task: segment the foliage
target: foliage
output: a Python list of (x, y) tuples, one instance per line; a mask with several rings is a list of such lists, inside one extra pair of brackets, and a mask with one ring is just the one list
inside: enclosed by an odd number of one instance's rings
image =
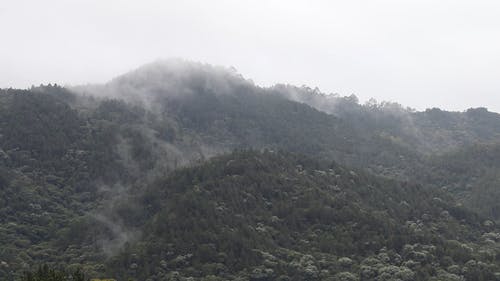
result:
[[(205, 65), (183, 63), (176, 65), (149, 65), (100, 86), (67, 89), (56, 85), (41, 86), (26, 90), (0, 89), (0, 280), (63, 280), (78, 267), (89, 277), (113, 276), (121, 279), (158, 280), (495, 280), (500, 270), (498, 260), (500, 236), (496, 222), (499, 217), (499, 146), (495, 143), (500, 133), (500, 116), (482, 108), (459, 112), (448, 112), (437, 109), (416, 112), (396, 104), (371, 102), (361, 106), (355, 96), (343, 97), (325, 95), (314, 89), (285, 86), (260, 88), (233, 72)], [(68, 271), (49, 269), (56, 266), (66, 267)], [(23, 276), (23, 270), (36, 269)], [(49, 266), (35, 269), (41, 263)]]
[(45, 265), (38, 268), (39, 269), (33, 272), (26, 272), (24, 276), (21, 279), (21, 281), (79, 281), (84, 281), (86, 280), (83, 273), (79, 270), (73, 271), (75, 272), (70, 273), (63, 271), (56, 270)]

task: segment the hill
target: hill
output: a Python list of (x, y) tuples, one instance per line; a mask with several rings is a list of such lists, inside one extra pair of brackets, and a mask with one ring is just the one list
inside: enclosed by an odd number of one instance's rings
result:
[(498, 246), (497, 165), (499, 122), (498, 115), (483, 109), (472, 109), (465, 112), (448, 112), (435, 109), (418, 112), (389, 103), (360, 105), (356, 98), (328, 96), (314, 90), (289, 86), (258, 87), (231, 69), (177, 60), (156, 62), (120, 76), (106, 84), (66, 88), (55, 85), (39, 86), (26, 90), (0, 89), (0, 278), (12, 280), (21, 276), (22, 271), (44, 263), (66, 267), (71, 272), (80, 267), (90, 276), (161, 280), (192, 277), (198, 279), (302, 280), (306, 279), (359, 280), (494, 280), (498, 267), (496, 259)]
[(137, 216), (138, 210), (145, 210), (147, 221), (141, 228), (145, 230), (139, 240), (110, 260), (109, 269), (127, 267), (119, 276), (134, 276), (138, 279), (164, 280), (170, 278), (209, 278), (214, 275), (223, 280), (383, 280), (454, 280), (463, 275), (468, 280), (493, 280), (498, 269), (493, 257), (497, 255), (497, 242), (486, 241), (497, 229), (492, 225), (484, 226), (480, 217), (455, 203), (451, 197), (442, 191), (417, 185), (378, 178), (331, 163), (320, 163), (302, 156), (272, 152), (259, 153), (243, 151), (215, 158), (200, 166), (180, 170), (148, 187), (136, 202), (141, 202), (142, 207), (124, 212), (125, 217)]

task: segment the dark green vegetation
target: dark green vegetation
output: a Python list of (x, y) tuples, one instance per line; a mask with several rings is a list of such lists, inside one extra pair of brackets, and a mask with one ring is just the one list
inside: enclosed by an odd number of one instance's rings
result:
[(46, 265), (39, 267), (36, 271), (30, 272), (26, 272), (21, 279), (23, 281), (80, 281), (84, 281), (86, 280), (84, 275), (81, 271), (77, 270), (73, 272), (69, 272), (58, 270), (53, 269)]
[[(199, 277), (209, 275), (219, 276), (224, 280), (248, 275), (253, 280), (273, 280), (277, 278), (296, 280), (336, 280), (333, 276), (347, 275), (360, 276), (366, 281), (380, 275), (382, 280), (430, 280), (435, 276), (453, 275), (442, 270), (467, 268), (463, 274), (473, 280), (494, 280), (496, 254), (482, 235), (493, 229), (482, 225), (479, 217), (459, 206), (444, 192), (409, 183), (403, 183), (346, 169), (333, 163), (319, 163), (310, 159), (284, 153), (236, 152), (223, 157), (218, 157), (198, 167), (179, 170), (166, 179), (153, 183), (138, 200), (148, 212), (143, 234), (138, 242), (111, 259), (111, 267), (126, 266), (119, 276), (137, 276), (139, 280), (149, 276), (161, 280), (174, 275)], [(471, 261), (482, 261), (479, 268), (465, 264)]]
[[(314, 90), (287, 86), (259, 88), (232, 71), (194, 63), (170, 62), (149, 65), (120, 77), (105, 85), (70, 89), (48, 85), (25, 90), (0, 90), (0, 280), (64, 280), (68, 274), (46, 268), (36, 271), (41, 263), (74, 272), (80, 268), (89, 277), (112, 277), (121, 280), (354, 280), (494, 280), (500, 277), (500, 231), (496, 224), (500, 216), (500, 172), (500, 144), (495, 143), (500, 133), (500, 115), (481, 109), (472, 109), (462, 113), (435, 109), (417, 112), (388, 103), (360, 105), (355, 97), (326, 96)], [(23, 275), (26, 270), (32, 270), (34, 275)]]

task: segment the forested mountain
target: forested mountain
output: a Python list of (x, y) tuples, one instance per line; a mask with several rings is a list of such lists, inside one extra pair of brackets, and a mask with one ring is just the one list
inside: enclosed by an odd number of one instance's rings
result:
[(499, 187), (500, 179), (500, 148), (499, 144), (474, 144), (476, 145), (467, 146), (445, 154), (439, 157), (434, 157), (430, 162), (428, 171), (426, 181), (452, 193), (463, 204), (496, 221), (500, 220), (500, 191)]
[[(138, 242), (112, 259), (110, 267), (130, 266), (118, 276), (135, 276), (139, 279), (150, 277), (161, 280), (175, 275), (180, 277), (218, 275), (223, 279), (248, 278), (252, 280), (357, 280), (357, 275), (363, 280), (441, 280), (462, 275), (472, 280), (492, 280), (498, 267), (492, 259), (497, 253), (486, 240), (494, 226), (481, 226), (481, 218), (459, 206), (444, 192), (409, 183), (400, 183), (347, 169), (334, 163), (320, 163), (302, 156), (271, 152), (236, 152), (223, 157), (218, 157), (200, 166), (181, 170), (147, 188), (145, 194), (135, 200), (144, 206), (128, 212), (135, 214), (139, 210), (147, 210), (144, 233)], [(472, 265), (472, 261), (480, 260), (481, 266)]]
[(372, 99), (364, 104), (360, 104), (356, 96), (342, 97), (334, 94), (328, 95), (322, 93), (317, 89), (311, 89), (307, 87), (298, 87), (287, 85), (276, 85), (272, 89), (287, 99), (307, 104), (319, 110), (336, 116), (348, 123), (351, 127), (360, 131), (371, 131), (391, 139), (396, 142), (403, 143), (423, 153), (441, 153), (472, 144), (497, 142), (500, 136), (500, 114), (490, 112), (485, 108), (472, 108), (464, 112), (449, 112), (434, 108), (419, 112), (396, 103), (390, 102), (378, 102)]
[[(338, 97), (307, 88), (284, 85), (262, 88), (245, 79), (234, 70), (178, 60), (151, 63), (102, 85), (91, 85), (68, 88), (50, 85), (23, 90), (0, 89), (0, 279), (16, 280), (43, 263), (72, 272), (79, 268), (89, 277), (109, 277), (138, 280), (495, 280), (500, 277), (499, 249), (500, 233), (496, 223), (499, 218), (498, 190), (500, 115), (481, 108), (458, 113), (434, 109), (419, 112), (391, 103), (359, 103), (356, 97)], [(63, 274), (46, 269), (39, 274)]]

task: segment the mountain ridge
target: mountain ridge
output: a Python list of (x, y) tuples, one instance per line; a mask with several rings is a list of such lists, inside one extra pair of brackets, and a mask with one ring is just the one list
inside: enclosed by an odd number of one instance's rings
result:
[[(494, 280), (500, 271), (496, 256), (500, 253), (498, 227), (496, 141), (500, 128), (500, 116), (483, 108), (461, 112), (448, 112), (437, 109), (415, 112), (390, 103), (360, 105), (356, 97), (326, 96), (315, 90), (290, 86), (258, 87), (232, 70), (203, 64), (177, 61), (181, 65), (165, 66), (165, 62), (151, 64), (113, 80), (107, 84), (88, 87), (68, 88), (51, 85), (24, 90), (0, 89), (0, 247), (0, 278), (17, 279), (23, 271), (44, 262), (73, 269), (80, 267), (91, 277), (118, 276), (122, 278), (161, 280), (240, 280), (445, 280)], [(374, 245), (369, 241), (370, 233), (377, 237)]]

